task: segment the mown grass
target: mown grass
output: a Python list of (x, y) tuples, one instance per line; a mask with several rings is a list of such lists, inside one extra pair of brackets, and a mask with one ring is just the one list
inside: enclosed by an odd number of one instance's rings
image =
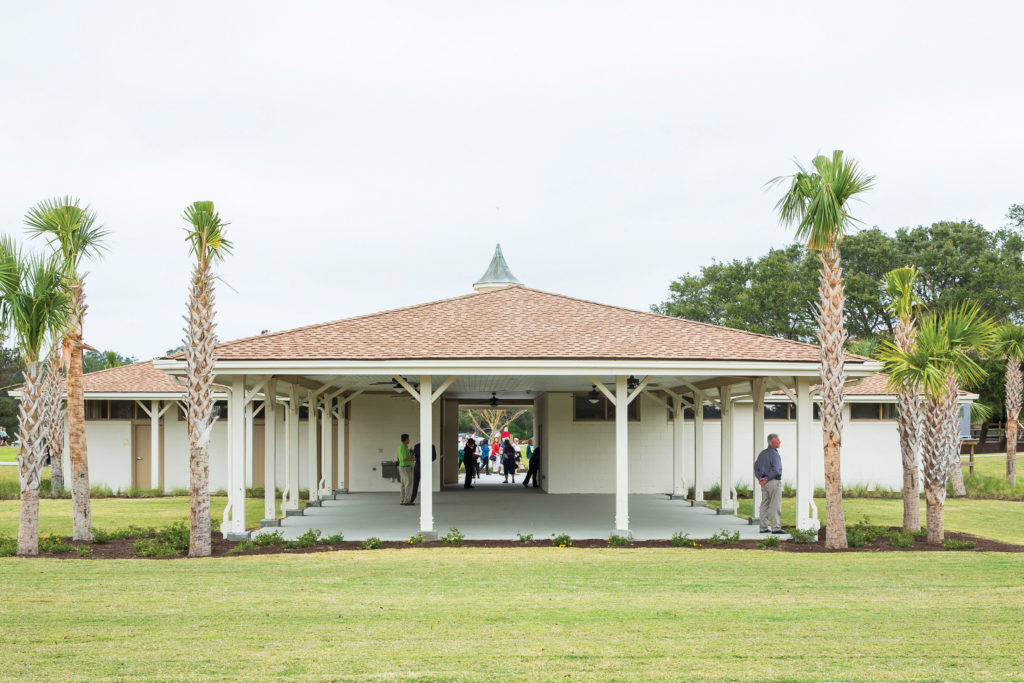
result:
[[(120, 498), (92, 499), (91, 506), (94, 526), (110, 530), (131, 525), (161, 527), (189, 517), (189, 497), (172, 497), (130, 499)], [(52, 534), (71, 535), (71, 501), (67, 499), (40, 499), (40, 534)], [(19, 500), (0, 500), (0, 535), (16, 536), (17, 532), (19, 505)], [(247, 498), (246, 503), (246, 527), (257, 527), (263, 515), (263, 499)], [(215, 527), (219, 525), (228, 498), (214, 495), (211, 499), (211, 517)]]
[[(550, 548), (510, 549), (417, 549), (170, 561), (0, 560), (6, 590), (0, 609), (4, 632), (4, 676), (22, 680), (151, 678), (308, 679), (551, 680), (1003, 680), (1020, 678), (1024, 660), (1018, 639), (1024, 624), (1024, 556), (1008, 554), (905, 553), (832, 556), (685, 549), (595, 550)], [(508, 575), (531, 577), (508, 593)], [(142, 638), (144, 649), (125, 646)]]

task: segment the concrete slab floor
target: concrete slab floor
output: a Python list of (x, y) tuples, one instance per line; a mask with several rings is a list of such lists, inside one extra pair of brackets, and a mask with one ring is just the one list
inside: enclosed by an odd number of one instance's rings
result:
[[(575, 538), (608, 538), (614, 527), (615, 498), (613, 494), (548, 494), (537, 488), (524, 488), (518, 476), (517, 483), (485, 485), (472, 489), (453, 487), (435, 493), (433, 503), (434, 529), (441, 536), (454, 526), (472, 540), (517, 540), (519, 532), (533, 534), (535, 540), (543, 540), (564, 532)], [(419, 531), (421, 497), (411, 506), (400, 506), (397, 493), (352, 493), (335, 500), (326, 500), (321, 507), (306, 509), (306, 515), (282, 518), (279, 526), (261, 532), (282, 531), (286, 539), (294, 539), (310, 528), (316, 528), (327, 534), (342, 532), (347, 540), (361, 540), (373, 536), (386, 540), (407, 540)], [(671, 500), (665, 495), (634, 495), (629, 496), (630, 530), (636, 540), (667, 539), (677, 532), (687, 533), (694, 539), (707, 538), (720, 530), (739, 531), (741, 538), (763, 538), (757, 527), (736, 516), (715, 514), (714, 510), (691, 507), (687, 501)]]

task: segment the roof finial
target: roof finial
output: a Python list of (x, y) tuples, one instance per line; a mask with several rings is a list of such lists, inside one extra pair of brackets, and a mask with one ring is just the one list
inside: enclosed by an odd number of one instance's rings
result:
[(509, 268), (505, 260), (499, 243), (496, 247), (493, 257), (487, 269), (483, 275), (473, 286), (476, 291), (481, 292), (486, 292), (495, 290), (517, 284), (521, 284), (519, 280), (514, 277)]

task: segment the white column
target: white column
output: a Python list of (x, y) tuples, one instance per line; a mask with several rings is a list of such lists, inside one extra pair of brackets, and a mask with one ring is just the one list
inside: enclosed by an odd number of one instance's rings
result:
[(287, 501), (282, 503), (282, 512), (299, 509), (299, 400), (297, 387), (291, 384), (289, 392), (289, 401), (286, 416), (286, 471)]
[(245, 448), (244, 455), (245, 459), (244, 472), (244, 480), (243, 487), (251, 487), (253, 484), (254, 461), (253, 448), (254, 410), (253, 401), (247, 401), (244, 405), (244, 420)]
[(264, 521), (276, 520), (276, 424), (276, 380), (268, 377), (264, 397), (264, 478), (265, 498)]
[(704, 499), (705, 482), (704, 475), (704, 426), (703, 409), (705, 398), (703, 392), (695, 392), (694, 397), (694, 483), (695, 491), (692, 506), (703, 507), (707, 505)]
[(319, 501), (318, 478), (317, 426), (318, 420), (318, 396), (311, 390), (307, 397), (308, 416), (307, 431), (307, 481), (309, 501)]
[(812, 454), (814, 439), (813, 406), (810, 396), (810, 378), (798, 377), (796, 381), (797, 415), (797, 439), (796, 448), (797, 456), (796, 489), (796, 526), (801, 529), (819, 529), (820, 524), (815, 513), (813, 499), (813, 483)]
[[(757, 456), (767, 445), (765, 439), (764, 400), (764, 392), (765, 378), (756, 378), (751, 381), (753, 420), (753, 462), (756, 462)], [(759, 513), (762, 495), (760, 485), (751, 465), (753, 511), (751, 517), (751, 522), (759, 522)]]
[(685, 499), (687, 492), (684, 485), (683, 464), (684, 415), (682, 401), (680, 397), (674, 395), (672, 404), (673, 418), (673, 479), (672, 498)]
[(231, 517), (227, 530), (228, 534), (245, 534), (245, 448), (246, 444), (244, 408), (245, 398), (245, 375), (235, 375), (232, 380), (232, 390), (230, 396), (228, 410), (228, 426), (231, 438), (230, 443), (229, 468), (231, 473), (228, 493)]
[(433, 422), (432, 377), (428, 375), (420, 376), (419, 398), (420, 404), (420, 456), (422, 460), (420, 464), (421, 476), (419, 493), (421, 500), (420, 523), (420, 532), (426, 537), (433, 537), (434, 531), (432, 510), (433, 492), (433, 470), (432, 453), (433, 437), (432, 430)]
[(734, 408), (731, 398), (731, 387), (722, 387), (719, 391), (721, 406), (721, 477), (720, 482), (721, 494), (720, 498), (721, 504), (719, 514), (735, 514), (735, 502), (732, 495), (732, 490), (734, 482), (734, 447), (733, 422)]
[(155, 489), (160, 488), (160, 471), (161, 467), (160, 450), (160, 413), (161, 401), (157, 400), (152, 400), (150, 409), (151, 425), (151, 488)]
[(629, 536), (628, 489), (628, 408), (627, 377), (619, 374), (616, 378), (615, 391), (615, 432), (616, 456), (615, 465), (616, 481), (615, 504), (615, 534)]
[(345, 446), (346, 423), (345, 417), (347, 402), (339, 401), (337, 412), (338, 428), (337, 446), (338, 456), (338, 490), (347, 492), (347, 483), (345, 479), (347, 454)]
[(320, 492), (321, 496), (333, 495), (333, 447), (334, 443), (332, 430), (333, 422), (333, 399), (322, 403), (321, 416), (321, 463)]

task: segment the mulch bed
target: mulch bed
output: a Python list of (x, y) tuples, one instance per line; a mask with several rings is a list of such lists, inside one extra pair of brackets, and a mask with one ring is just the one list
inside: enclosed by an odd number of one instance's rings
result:
[[(825, 529), (821, 528), (818, 543), (800, 543), (790, 540), (783, 540), (778, 547), (768, 550), (778, 552), (811, 553), (854, 553), (922, 551), (952, 552), (939, 545), (930, 545), (922, 541), (915, 540), (912, 546), (904, 548), (891, 546), (888, 537), (880, 535), (877, 540), (860, 547), (837, 551), (825, 549)], [(312, 547), (291, 549), (278, 546), (262, 547), (252, 550), (228, 554), (239, 543), (225, 540), (219, 532), (212, 533), (212, 557), (283, 554), (305, 554), (338, 551), (361, 550), (361, 541), (346, 541), (334, 544), (318, 544)], [(72, 559), (137, 559), (133, 547), (134, 539), (119, 539), (100, 544), (92, 544), (92, 555), (88, 558), (80, 558), (75, 551), (57, 554), (41, 553), (41, 557)], [(963, 533), (947, 532), (946, 539), (976, 542), (976, 548), (956, 552), (1024, 552), (1024, 546), (1005, 543)], [(627, 551), (632, 548), (675, 548), (670, 540), (652, 540), (636, 541), (627, 547), (610, 547), (606, 539), (574, 539), (573, 548), (604, 548)], [(505, 540), (464, 540), (460, 547), (473, 548), (502, 548), (551, 547), (551, 540), (544, 539), (525, 542)], [(727, 545), (714, 545), (703, 539), (697, 539), (698, 548), (681, 547), (677, 550), (696, 552), (707, 548), (764, 551), (757, 546), (761, 540), (746, 539)], [(381, 547), (389, 549), (431, 548), (450, 547), (440, 541), (426, 541), (415, 545), (401, 541), (384, 541)], [(72, 545), (90, 545), (65, 539)], [(137, 558), (142, 559), (180, 559), (176, 558)]]

